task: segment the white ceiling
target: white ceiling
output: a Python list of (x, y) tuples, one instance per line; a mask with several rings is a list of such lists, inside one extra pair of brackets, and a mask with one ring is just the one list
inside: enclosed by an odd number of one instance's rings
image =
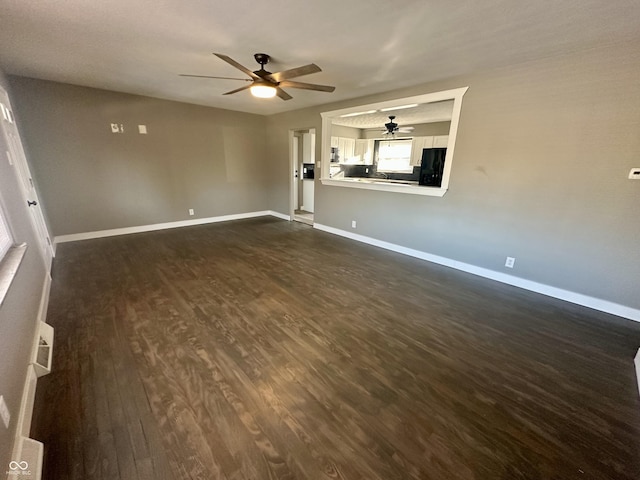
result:
[[(112, 0), (92, 2), (85, 0), (0, 0), (0, 67), (7, 73), (262, 114), (271, 114), (386, 91), (471, 72), (485, 70), (605, 44), (637, 41), (640, 37), (640, 1), (636, 0), (452, 0), (318, 0), (314, 2), (297, 0)], [(254, 71), (257, 67), (252, 54), (262, 52), (272, 55), (271, 72), (316, 62), (324, 71), (295, 80), (337, 86), (334, 93), (287, 89), (294, 98), (286, 102), (277, 98), (265, 100), (253, 98), (247, 90), (227, 97), (221, 94), (244, 84), (236, 81), (178, 77), (179, 73), (237, 77), (240, 72), (211, 54), (223, 52)]]

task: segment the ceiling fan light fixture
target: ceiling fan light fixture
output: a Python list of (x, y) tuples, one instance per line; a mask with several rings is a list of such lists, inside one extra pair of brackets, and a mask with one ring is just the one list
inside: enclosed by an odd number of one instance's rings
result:
[(255, 84), (250, 87), (251, 94), (255, 97), (260, 98), (273, 98), (276, 94), (276, 89), (274, 86), (266, 84)]

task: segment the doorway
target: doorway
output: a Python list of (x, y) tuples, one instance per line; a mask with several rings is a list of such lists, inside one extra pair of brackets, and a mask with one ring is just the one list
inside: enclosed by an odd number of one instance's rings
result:
[(315, 198), (315, 178), (317, 171), (315, 163), (315, 155), (316, 133), (315, 128), (290, 130), (290, 145), (291, 185), (291, 192), (290, 213), (292, 220), (308, 224), (312, 226), (314, 222)]
[(47, 270), (50, 271), (54, 251), (41, 207), (40, 201), (31, 174), (8, 95), (4, 89), (0, 88), (0, 130), (6, 144), (9, 163), (16, 168), (19, 186), (25, 203), (28, 207), (29, 215), (39, 243), (39, 248)]

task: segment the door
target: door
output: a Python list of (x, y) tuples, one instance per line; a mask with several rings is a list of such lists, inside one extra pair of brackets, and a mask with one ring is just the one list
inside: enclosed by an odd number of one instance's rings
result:
[(54, 251), (42, 212), (40, 203), (26, 158), (7, 92), (0, 88), (0, 107), (1, 113), (0, 124), (7, 147), (7, 153), (8, 161), (16, 170), (19, 186), (25, 202), (28, 207), (30, 218), (39, 243), (39, 247), (47, 269), (49, 272)]
[(314, 186), (315, 188), (314, 179), (304, 174), (312, 168), (316, 172), (315, 165), (315, 128), (295, 129), (289, 131), (289, 152), (291, 180), (290, 189), (290, 214), (292, 220), (306, 223), (312, 225), (313, 221), (314, 199), (315, 195)]
[(293, 176), (294, 180), (292, 184), (293, 192), (293, 213), (299, 209), (300, 203), (300, 195), (299, 180), (302, 176), (299, 164), (299, 137), (294, 134), (292, 141), (292, 151), (291, 151), (294, 173), (293, 171)]

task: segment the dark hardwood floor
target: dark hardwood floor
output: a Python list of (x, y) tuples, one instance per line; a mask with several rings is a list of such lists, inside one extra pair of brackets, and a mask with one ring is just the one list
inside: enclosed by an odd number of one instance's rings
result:
[(637, 480), (640, 476), (640, 404), (632, 359), (640, 343), (640, 325), (532, 293), (320, 232), (304, 225), (268, 218), (63, 244), (58, 247), (48, 319), (55, 328), (54, 373), (39, 380), (32, 435), (45, 443), (45, 479), (225, 479), (229, 480), (306, 479), (390, 480), (395, 479), (546, 479)]

